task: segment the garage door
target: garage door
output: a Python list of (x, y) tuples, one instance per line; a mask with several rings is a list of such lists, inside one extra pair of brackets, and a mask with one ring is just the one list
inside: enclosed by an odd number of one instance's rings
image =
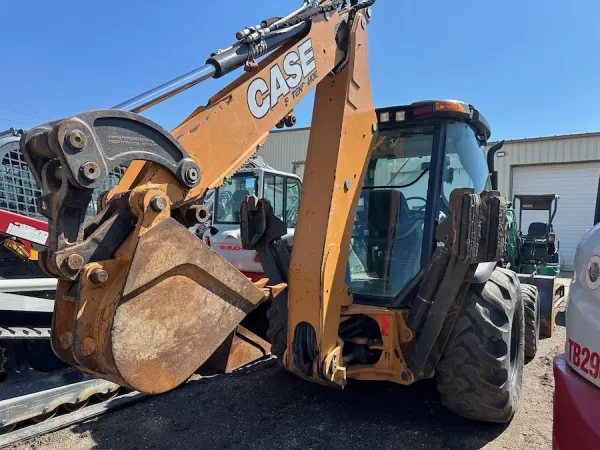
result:
[[(560, 250), (563, 263), (563, 270), (573, 270), (573, 261), (577, 244), (586, 231), (592, 227), (600, 169), (600, 163), (545, 165), (514, 167), (513, 172), (513, 183), (512, 194), (556, 194), (560, 196), (557, 213), (553, 223), (556, 234), (560, 241)], [(523, 212), (522, 229), (525, 233), (530, 223), (536, 221), (547, 222), (547, 215), (536, 211)]]

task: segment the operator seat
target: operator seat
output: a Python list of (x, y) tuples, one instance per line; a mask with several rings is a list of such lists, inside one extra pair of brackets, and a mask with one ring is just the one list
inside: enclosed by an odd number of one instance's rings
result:
[(527, 235), (522, 236), (521, 251), (523, 262), (527, 264), (545, 263), (558, 263), (558, 253), (556, 249), (554, 241), (550, 242), (549, 237), (553, 230), (553, 226), (543, 222), (532, 222), (528, 228)]
[(420, 269), (421, 251), (423, 239), (422, 220), (412, 214), (403, 192), (393, 189), (387, 190), (372, 190), (368, 192), (368, 200), (367, 235), (366, 239), (368, 272), (375, 272), (384, 284), (378, 283), (377, 290), (374, 295), (396, 296)]
[(548, 232), (548, 227), (549, 228), (547, 224), (542, 222), (533, 222), (529, 225), (528, 230), (527, 237), (532, 238), (544, 238)]
[(233, 218), (235, 222), (240, 222), (240, 209), (242, 201), (248, 196), (250, 196), (249, 191), (245, 189), (241, 189), (235, 191), (232, 196), (231, 203), (231, 211)]

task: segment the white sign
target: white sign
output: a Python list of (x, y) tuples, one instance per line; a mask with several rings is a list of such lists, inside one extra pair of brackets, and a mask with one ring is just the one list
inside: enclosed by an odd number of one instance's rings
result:
[(7, 229), (7, 234), (27, 240), (38, 244), (45, 245), (48, 238), (48, 232), (46, 231), (40, 230), (34, 227), (16, 222), (17, 223), (10, 223)]

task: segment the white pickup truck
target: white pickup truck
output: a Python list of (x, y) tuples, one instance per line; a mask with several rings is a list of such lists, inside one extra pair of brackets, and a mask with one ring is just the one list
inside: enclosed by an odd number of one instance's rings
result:
[(254, 196), (267, 199), (272, 205), (275, 215), (285, 222), (289, 231), (284, 237), (291, 245), (293, 241), (294, 230), (296, 225), (302, 184), (300, 177), (294, 174), (277, 171), (265, 163), (260, 156), (251, 159), (223, 185), (210, 194), (212, 198), (206, 203), (211, 203), (212, 226), (203, 232), (203, 238), (206, 244), (254, 281), (264, 277), (262, 266), (255, 251), (243, 249), (240, 236), (240, 219), (239, 214), (241, 202), (248, 196)]

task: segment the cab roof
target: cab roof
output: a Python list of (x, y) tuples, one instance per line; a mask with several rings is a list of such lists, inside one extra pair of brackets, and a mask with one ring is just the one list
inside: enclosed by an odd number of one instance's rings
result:
[(481, 139), (486, 142), (491, 136), (491, 129), (489, 123), (481, 113), (472, 105), (460, 101), (452, 100), (427, 100), (413, 103), (409, 105), (396, 106), (377, 108), (376, 111), (380, 129), (383, 130), (432, 120), (447, 119), (452, 119), (462, 121), (467, 123), (474, 127)]

